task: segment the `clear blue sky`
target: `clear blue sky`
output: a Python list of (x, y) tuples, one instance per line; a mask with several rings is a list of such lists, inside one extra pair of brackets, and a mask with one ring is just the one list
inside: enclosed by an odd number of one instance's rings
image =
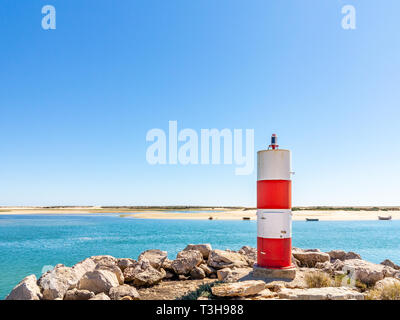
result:
[[(255, 150), (264, 149), (272, 132), (278, 133), (280, 145), (292, 150), (293, 169), (296, 173), (293, 179), (293, 205), (400, 205), (400, 144), (399, 140), (400, 94), (400, 4), (398, 0), (328, 1), (204, 0), (200, 1), (172, 0), (68, 0), (24, 1), (2, 0), (0, 11), (0, 205), (233, 205), (256, 206), (256, 170), (252, 175), (235, 176), (234, 165), (151, 166), (146, 161), (146, 132), (153, 128), (168, 129), (168, 120), (177, 120), (179, 128), (255, 129)], [(47, 4), (55, 5), (57, 12), (57, 30), (45, 31), (41, 28), (41, 7)], [(357, 12), (357, 30), (341, 29), (341, 7), (347, 4), (355, 5)]]

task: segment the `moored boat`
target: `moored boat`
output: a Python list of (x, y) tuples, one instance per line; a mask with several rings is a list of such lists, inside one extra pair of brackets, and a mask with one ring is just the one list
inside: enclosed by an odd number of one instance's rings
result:
[(391, 220), (392, 218), (392, 216), (378, 216), (378, 219), (381, 220)]

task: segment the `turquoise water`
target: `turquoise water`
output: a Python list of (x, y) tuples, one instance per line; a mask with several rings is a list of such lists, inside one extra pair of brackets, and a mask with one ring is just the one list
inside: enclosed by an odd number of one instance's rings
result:
[[(115, 214), (98, 214), (94, 215), (0, 215), (0, 300), (4, 298), (13, 287), (24, 277), (34, 272), (39, 277), (44, 266), (62, 263), (69, 266), (89, 256), (107, 254), (117, 257), (127, 257), (136, 258), (143, 250), (157, 248), (168, 251), (171, 259), (189, 243), (211, 243), (214, 248), (236, 250), (245, 245), (256, 246), (256, 221), (227, 221), (159, 220), (149, 220), (122, 218)], [(346, 222), (328, 221), (312, 222), (294, 221), (293, 226), (293, 245), (302, 248), (318, 248), (324, 251), (339, 249), (360, 253), (364, 259), (378, 263), (387, 258), (400, 264), (400, 221), (352, 221)]]

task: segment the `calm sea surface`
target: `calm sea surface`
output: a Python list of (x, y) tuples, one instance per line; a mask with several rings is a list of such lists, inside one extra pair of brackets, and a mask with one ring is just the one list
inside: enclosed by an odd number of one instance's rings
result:
[[(232, 221), (150, 220), (123, 218), (116, 214), (76, 215), (58, 215), (0, 215), (0, 299), (4, 299), (11, 289), (24, 277), (33, 273), (39, 278), (44, 266), (53, 266), (60, 263), (70, 266), (89, 256), (108, 254), (117, 257), (125, 257), (136, 258), (143, 250), (156, 248), (168, 251), (171, 259), (189, 243), (211, 243), (213, 248), (237, 250), (244, 245), (256, 246), (256, 221)], [(312, 222), (294, 221), (293, 226), (293, 245), (302, 248), (318, 248), (324, 251), (339, 249), (357, 252), (365, 259), (377, 263), (387, 258), (400, 264), (400, 221), (386, 221)]]

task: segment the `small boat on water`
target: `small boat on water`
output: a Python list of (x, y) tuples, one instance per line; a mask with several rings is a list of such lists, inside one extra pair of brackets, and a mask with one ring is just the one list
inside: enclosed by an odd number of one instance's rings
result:
[(317, 218), (306, 218), (306, 221), (319, 221), (319, 219)]
[(251, 220), (251, 218), (249, 217), (242, 217), (243, 220)]
[(378, 219), (381, 220), (391, 220), (392, 218), (392, 216), (378, 216)]

